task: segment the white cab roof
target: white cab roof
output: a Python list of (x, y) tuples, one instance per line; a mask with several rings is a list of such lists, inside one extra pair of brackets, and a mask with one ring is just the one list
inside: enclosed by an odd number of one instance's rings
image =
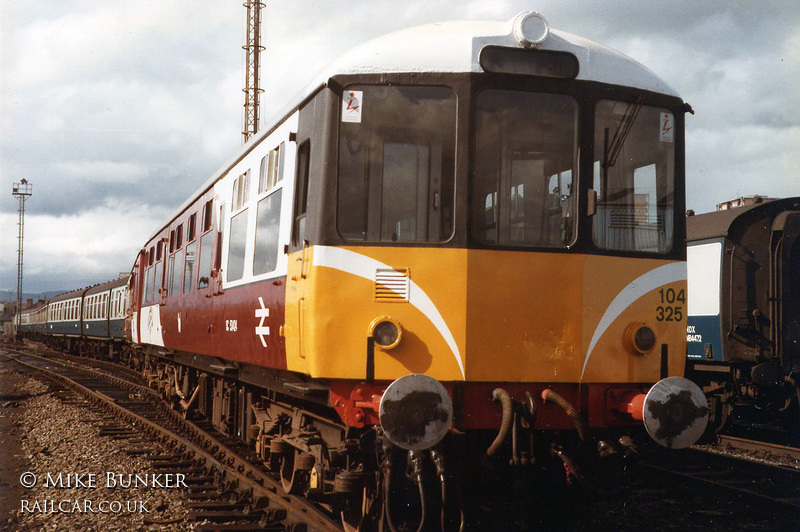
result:
[[(478, 62), (481, 49), (488, 45), (524, 48), (513, 35), (513, 19), (509, 21), (454, 21), (429, 24), (394, 32), (363, 43), (349, 50), (321, 71), (311, 85), (318, 86), (332, 76), (339, 74), (430, 72), (484, 72)], [(577, 79), (588, 80), (633, 87), (674, 96), (679, 95), (650, 70), (629, 57), (611, 48), (591, 40), (566, 32), (550, 28), (548, 35), (537, 49), (568, 52), (576, 56), (580, 65)]]

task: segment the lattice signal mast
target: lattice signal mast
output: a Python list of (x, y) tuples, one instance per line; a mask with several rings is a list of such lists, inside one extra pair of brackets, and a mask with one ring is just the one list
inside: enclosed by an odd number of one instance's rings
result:
[(247, 42), (243, 47), (246, 53), (246, 62), (245, 85), (243, 90), (245, 94), (244, 111), (243, 143), (247, 142), (258, 131), (259, 123), (259, 95), (264, 92), (260, 87), (260, 54), (266, 48), (260, 45), (261, 33), (261, 11), (265, 4), (258, 0), (249, 0), (242, 4), (246, 7), (247, 25)]
[(21, 179), (21, 182), (13, 184), (13, 195), (19, 200), (18, 241), (18, 264), (17, 287), (17, 302), (16, 321), (17, 333), (18, 335), (21, 323), (22, 299), (23, 261), (24, 216), (25, 208), (25, 202), (32, 194), (32, 184), (25, 179)]

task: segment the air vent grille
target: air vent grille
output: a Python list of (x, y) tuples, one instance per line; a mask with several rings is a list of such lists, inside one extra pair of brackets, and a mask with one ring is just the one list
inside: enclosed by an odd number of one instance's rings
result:
[(407, 302), (409, 299), (410, 283), (409, 272), (408, 268), (403, 269), (376, 268), (375, 275), (375, 285), (374, 298), (376, 302)]

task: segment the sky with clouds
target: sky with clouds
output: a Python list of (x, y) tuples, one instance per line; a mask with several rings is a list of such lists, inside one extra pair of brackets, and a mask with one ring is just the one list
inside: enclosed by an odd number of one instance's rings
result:
[[(0, 0), (0, 289), (15, 289), (17, 268), (17, 204), (11, 184), (25, 178), (33, 184), (33, 196), (26, 202), (24, 291), (28, 292), (76, 288), (111, 279), (130, 268), (137, 251), (160, 224), (241, 147), (243, 108), (245, 13), (242, 0)], [(800, 2), (711, 0), (699, 2), (620, 0), (436, 0), (399, 2), (387, 0), (295, 0), (281, 3), (267, 0), (263, 24), (262, 117), (280, 111), (317, 71), (347, 49), (367, 39), (410, 26), (451, 19), (509, 19), (523, 10), (539, 10), (552, 26), (608, 44), (648, 66), (692, 105), (697, 114), (687, 116), (687, 207), (698, 212), (713, 210), (716, 203), (743, 195), (800, 196)]]

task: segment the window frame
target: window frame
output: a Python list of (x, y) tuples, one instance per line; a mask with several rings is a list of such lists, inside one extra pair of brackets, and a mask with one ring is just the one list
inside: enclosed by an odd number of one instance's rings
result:
[[(618, 97), (614, 95), (600, 95), (591, 102), (591, 134), (594, 148), (588, 155), (593, 162), (587, 172), (588, 186), (597, 195), (596, 210), (588, 224), (589, 239), (593, 247), (604, 254), (666, 257), (678, 253), (685, 258), (685, 248), (678, 241), (686, 230), (681, 197), (685, 188), (685, 177), (683, 171), (683, 148), (682, 121), (674, 108), (661, 102), (646, 101), (640, 90), (638, 98), (632, 99)], [(665, 111), (671, 115), (674, 132), (671, 141), (659, 142), (668, 144), (669, 157), (659, 162), (665, 166), (664, 200), (668, 203), (661, 208), (661, 195), (658, 190), (658, 163), (652, 162), (624, 170), (623, 177), (629, 176), (625, 197), (630, 196), (632, 201), (620, 204), (616, 215), (610, 209), (606, 224), (598, 226), (601, 206), (613, 209), (616, 201), (610, 199), (603, 167), (605, 146), (597, 140), (600, 108), (605, 102), (626, 105), (629, 109), (639, 105), (638, 113), (646, 108), (659, 115), (659, 124)], [(653, 221), (646, 217), (641, 208), (637, 210), (637, 185), (637, 172), (653, 166), (655, 170), (656, 191), (655, 196), (656, 213)], [(633, 243), (628, 246), (610, 244), (614, 239), (608, 235), (614, 228), (614, 223), (621, 229), (628, 229), (630, 234), (626, 237)], [(665, 244), (663, 249), (649, 249), (639, 241), (647, 240), (647, 233), (655, 233), (656, 242)], [(623, 154), (610, 171), (618, 173), (623, 166), (630, 166), (631, 162)], [(633, 121), (631, 134), (642, 124), (640, 114)], [(629, 148), (633, 138), (626, 138), (623, 147)], [(662, 232), (658, 228), (659, 224), (664, 226)], [(600, 238), (605, 238), (607, 242), (601, 242)], [(645, 232), (636, 230), (641, 227)], [(647, 231), (655, 227), (656, 231)], [(615, 238), (626, 239), (621, 236)]]
[[(458, 208), (459, 155), (460, 129), (463, 120), (459, 90), (455, 84), (443, 83), (441, 77), (437, 76), (426, 83), (422, 80), (400, 80), (382, 79), (378, 81), (355, 78), (344, 83), (337, 99), (337, 111), (334, 115), (337, 122), (336, 133), (331, 149), (335, 150), (336, 163), (333, 178), (337, 191), (332, 200), (334, 215), (332, 222), (334, 230), (339, 239), (350, 245), (440, 246), (454, 241), (459, 225)], [(365, 162), (371, 168), (379, 163), (381, 167), (379, 178), (371, 177), (365, 187), (364, 239), (352, 237), (342, 230), (341, 214), (344, 209), (339, 195), (342, 188), (342, 164), (341, 160), (342, 126), (348, 122), (341, 120), (343, 100), (342, 94), (352, 90), (365, 92), (371, 87), (398, 87), (404, 89), (446, 89), (449, 93), (448, 101), (452, 101), (452, 108), (442, 112), (452, 112), (453, 120), (450, 129), (429, 129), (424, 131), (426, 137), (433, 140), (428, 144), (409, 142), (419, 139), (422, 130), (410, 128), (412, 124), (391, 126), (377, 122), (369, 127), (380, 135), (381, 143), (369, 142), (368, 149), (377, 149), (378, 155), (366, 158)], [(425, 224), (425, 233), (430, 235), (430, 223), (435, 218), (439, 219), (438, 238), (431, 237), (393, 240), (384, 238), (384, 210), (381, 204), (384, 192), (383, 187), (385, 175), (383, 163), (386, 145), (404, 143), (428, 147), (428, 176)], [(446, 192), (449, 211), (445, 217), (442, 207)], [(420, 231), (419, 219), (415, 218), (415, 233)], [(372, 179), (378, 179), (382, 186), (375, 187)], [(440, 147), (439, 153), (434, 153), (437, 142)], [(443, 217), (449, 222), (443, 227)], [(434, 188), (433, 182), (434, 174), (437, 180)], [(445, 168), (445, 159), (451, 167)], [(448, 145), (452, 143), (452, 154)], [(437, 163), (435, 171), (430, 170)]]
[[(468, 208), (470, 214), (469, 239), (477, 247), (485, 249), (542, 250), (550, 251), (571, 250), (581, 239), (581, 225), (585, 218), (581, 214), (582, 154), (584, 121), (582, 115), (585, 98), (575, 92), (547, 90), (543, 87), (497, 83), (475, 85), (472, 89), (473, 103), (470, 118), (470, 178), (468, 195), (471, 199)], [(524, 182), (513, 184), (513, 166), (515, 162), (545, 160), (531, 155), (517, 158), (507, 158), (502, 153), (498, 159), (497, 184), (489, 195), (478, 192), (478, 138), (480, 134), (478, 123), (479, 102), (481, 95), (492, 91), (568, 98), (574, 105), (572, 119), (573, 126), (571, 168), (550, 174), (542, 164), (541, 210), (542, 220), (547, 213), (547, 204), (550, 200), (549, 186), (554, 176), (561, 182), (561, 175), (570, 173), (570, 194), (566, 195), (559, 191), (562, 212), (569, 211), (569, 217), (562, 216), (560, 220), (571, 219), (570, 236), (568, 240), (561, 239), (557, 242), (546, 242), (543, 237), (537, 242), (525, 242), (515, 243), (511, 237), (514, 227), (512, 210), (521, 203), (523, 207), (521, 216), (524, 216), (524, 200), (525, 194), (514, 196), (512, 190), (519, 191)], [(487, 223), (487, 200), (492, 196), (493, 224)], [(478, 233), (482, 229), (494, 229), (495, 235), (493, 242)], [(500, 230), (508, 232), (508, 237), (501, 241)], [(518, 144), (519, 140), (511, 139), (509, 145)], [(544, 236), (544, 229), (540, 229), (540, 236)], [(505, 217), (507, 227), (502, 226)]]
[[(253, 241), (253, 254), (251, 268), (254, 277), (267, 276), (279, 270), (281, 249), (280, 250), (281, 236), (281, 222), (284, 197), (283, 193), (284, 189), (282, 185), (276, 185), (272, 189), (268, 189), (263, 195), (258, 198), (254, 206), (255, 212), (255, 224), (252, 241)], [(257, 271), (256, 262), (259, 257), (258, 237), (260, 228), (259, 223), (260, 205), (274, 196), (278, 195), (277, 202), (277, 241), (275, 247), (275, 266), (265, 271)]]
[(295, 181), (293, 208), (293, 219), (291, 240), (294, 248), (300, 248), (305, 246), (307, 230), (306, 224), (307, 218), (311, 159), (312, 154), (311, 149), (311, 139), (309, 138), (297, 145), (296, 158)]

